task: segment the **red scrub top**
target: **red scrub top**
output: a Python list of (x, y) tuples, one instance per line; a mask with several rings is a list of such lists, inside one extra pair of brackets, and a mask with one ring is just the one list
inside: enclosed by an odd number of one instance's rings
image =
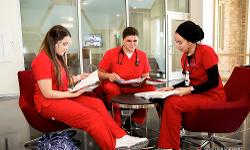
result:
[(47, 101), (48, 99), (44, 97), (38, 85), (38, 80), (47, 79), (52, 79), (52, 89), (54, 90), (67, 91), (68, 87), (68, 80), (66, 74), (66, 72), (62, 66), (60, 66), (61, 76), (61, 84), (58, 88), (57, 85), (57, 80), (54, 71), (54, 67), (53, 63), (49, 58), (45, 51), (41, 51), (32, 62), (32, 69), (34, 77), (35, 83), (35, 91), (34, 98), (35, 102), (38, 112), (41, 112), (41, 107), (45, 107), (49, 105), (51, 101)]
[[(188, 62), (186, 53), (183, 53), (181, 61), (182, 63), (182, 67), (184, 71), (189, 70), (190, 84), (191, 86), (195, 86), (203, 83), (207, 81), (208, 80), (207, 71), (209, 68), (213, 66), (218, 64), (218, 57), (213, 49), (213, 48), (210, 47), (206, 45), (198, 44), (196, 48), (194, 56), (193, 55), (190, 63), (188, 67)], [(221, 77), (219, 77), (219, 82), (218, 86), (207, 91), (202, 93), (210, 96), (217, 100), (224, 101), (225, 101), (225, 93), (223, 87), (222, 80), (221, 82)]]
[[(148, 73), (150, 70), (150, 66), (147, 58), (146, 53), (138, 49), (137, 48), (130, 59), (129, 59), (127, 55), (124, 53), (122, 53), (120, 52), (122, 47), (118, 47), (111, 49), (106, 52), (103, 58), (100, 62), (99, 65), (99, 69), (102, 70), (107, 71), (105, 72), (111, 73), (113, 72), (117, 74), (123, 79), (127, 80), (141, 77), (143, 75), (141, 74)], [(137, 54), (139, 65), (137, 66), (135, 65), (136, 59), (136, 52)]]

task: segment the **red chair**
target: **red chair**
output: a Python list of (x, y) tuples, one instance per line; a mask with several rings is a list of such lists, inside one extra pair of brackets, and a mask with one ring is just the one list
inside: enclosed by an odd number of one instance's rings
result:
[[(182, 142), (190, 142), (190, 138), (195, 139), (205, 140), (205, 142), (200, 145), (196, 144), (201, 149), (203, 149), (209, 144), (211, 148), (213, 142), (214, 143), (224, 149), (228, 148), (221, 142), (233, 142), (236, 144), (242, 144), (241, 140), (237, 140), (226, 138), (221, 138), (217, 137), (214, 133), (228, 133), (236, 131), (241, 125), (247, 116), (250, 110), (250, 67), (235, 67), (230, 77), (224, 86), (227, 98), (227, 102), (218, 102), (212, 105), (208, 105), (200, 107), (196, 110), (192, 112), (184, 113), (183, 116), (182, 125), (187, 131), (196, 132), (207, 132), (209, 136), (203, 137), (205, 136), (191, 136), (185, 135), (181, 137)], [(193, 144), (195, 142), (191, 142)]]
[(68, 128), (70, 127), (66, 125), (66, 124), (52, 120), (43, 117), (37, 112), (34, 101), (34, 81), (32, 71), (19, 71), (18, 74), (19, 85), (20, 93), (19, 101), (19, 105), (28, 123), (35, 129), (41, 132), (46, 133), (61, 130)]

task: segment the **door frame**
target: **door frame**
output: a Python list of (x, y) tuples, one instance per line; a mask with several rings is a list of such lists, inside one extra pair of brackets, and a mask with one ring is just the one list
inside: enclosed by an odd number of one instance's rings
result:
[(171, 42), (173, 41), (173, 32), (177, 29), (172, 29), (172, 22), (175, 20), (180, 21), (184, 21), (188, 20), (190, 15), (188, 13), (184, 13), (174, 12), (168, 11), (166, 15), (166, 21), (167, 19), (166, 26), (166, 46), (166, 79), (171, 82), (171, 81), (180, 79), (182, 78), (182, 74), (181, 71), (171, 71), (173, 70), (172, 63), (172, 56), (174, 53), (174, 47), (173, 47), (175, 43)]

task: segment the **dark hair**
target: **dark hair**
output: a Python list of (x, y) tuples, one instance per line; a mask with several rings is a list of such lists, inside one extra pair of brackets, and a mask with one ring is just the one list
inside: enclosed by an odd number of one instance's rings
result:
[(71, 37), (71, 35), (69, 31), (64, 27), (60, 25), (55, 25), (47, 32), (41, 46), (40, 50), (45, 52), (53, 63), (54, 65), (54, 71), (57, 81), (57, 85), (58, 89), (60, 84), (61, 84), (61, 77), (60, 66), (57, 60), (59, 60), (66, 72), (67, 77), (70, 82), (69, 71), (66, 64), (65, 55), (64, 56), (60, 56), (56, 54), (55, 45), (56, 45), (58, 41), (63, 40), (63, 38), (67, 36)]
[(197, 42), (202, 40), (204, 37), (204, 33), (201, 27), (193, 22), (191, 21), (185, 21), (184, 23), (180, 24), (176, 30), (176, 34), (177, 33), (182, 37), (188, 41), (193, 43), (197, 43)]
[(139, 34), (136, 28), (132, 27), (128, 27), (124, 29), (123, 34), (123, 39), (127, 36), (133, 35), (138, 36), (139, 36)]

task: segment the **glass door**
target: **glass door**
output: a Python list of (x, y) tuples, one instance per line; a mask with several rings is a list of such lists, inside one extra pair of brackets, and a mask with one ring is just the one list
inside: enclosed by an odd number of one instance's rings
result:
[(150, 73), (150, 77), (153, 78), (163, 78), (167, 77), (165, 75), (166, 71), (165, 70), (166, 66), (165, 55), (166, 57), (165, 50), (165, 15), (164, 0), (139, 1), (132, 0), (128, 0), (129, 16), (129, 26), (136, 27), (139, 32), (139, 43), (138, 48), (146, 52), (151, 69)]
[(177, 49), (176, 49), (174, 37), (174, 34), (178, 26), (183, 22), (187, 20), (188, 20), (188, 14), (184, 13), (182, 13), (168, 12), (167, 17), (167, 54), (166, 58), (167, 64), (166, 68), (167, 72), (167, 78), (170, 82), (170, 84), (172, 84), (176, 82), (179, 82), (184, 77), (182, 76), (181, 59), (182, 53)]

